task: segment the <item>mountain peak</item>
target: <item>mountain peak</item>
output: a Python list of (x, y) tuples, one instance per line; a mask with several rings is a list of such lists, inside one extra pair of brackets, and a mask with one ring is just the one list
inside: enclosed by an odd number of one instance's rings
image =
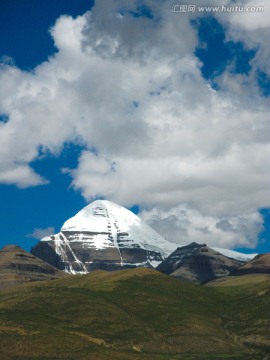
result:
[(205, 244), (201, 245), (194, 243), (178, 248), (167, 258), (162, 263), (158, 265), (157, 270), (158, 270), (164, 273), (190, 281), (198, 283), (203, 283), (214, 279), (218, 277), (226, 276), (233, 270), (241, 266), (241, 262), (235, 259), (231, 259), (206, 246)]
[(5, 245), (0, 251), (2, 252), (6, 252), (21, 251), (25, 251), (18, 245)]
[(166, 257), (180, 245), (178, 244), (170, 243), (144, 222), (136, 215), (127, 209), (112, 202), (107, 200), (97, 200), (82, 209), (77, 214), (66, 221), (62, 227), (60, 233), (42, 239), (32, 250), (35, 255), (40, 257), (55, 266), (68, 272), (76, 273), (79, 272), (84, 273), (96, 269), (114, 270), (122, 268), (135, 267), (141, 266), (148, 267), (155, 267)]
[(187, 245), (182, 247), (183, 248), (200, 248), (208, 246), (205, 244), (199, 244), (195, 242), (193, 242)]
[(111, 215), (119, 221), (123, 219), (122, 223), (125, 222), (128, 224), (140, 223), (142, 220), (130, 211), (110, 201), (106, 200), (96, 200), (79, 211), (77, 214), (66, 221), (60, 231), (73, 231), (77, 230), (82, 231), (104, 231), (104, 219)]
[[(82, 209), (76, 214), (64, 223), (59, 233), (44, 238), (30, 251), (35, 255), (61, 270), (74, 274), (79, 273), (86, 273), (96, 269), (107, 270), (115, 270), (136, 267), (156, 267), (166, 258), (174, 252), (173, 256), (168, 259), (198, 254), (207, 251), (207, 245), (194, 242), (183, 247), (179, 244), (169, 242), (143, 221), (136, 215), (127, 209), (112, 202), (107, 200), (96, 200)], [(218, 251), (233, 259), (235, 257), (243, 259), (243, 254), (228, 250), (214, 248), (213, 252)]]

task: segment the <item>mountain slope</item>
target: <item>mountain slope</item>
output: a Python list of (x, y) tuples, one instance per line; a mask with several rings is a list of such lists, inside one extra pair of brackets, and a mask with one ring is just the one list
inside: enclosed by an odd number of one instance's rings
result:
[(36, 257), (26, 252), (17, 245), (9, 245), (0, 250), (0, 291), (6, 290), (20, 284), (36, 281), (55, 279), (65, 276), (65, 274), (57, 269), (53, 267)]
[(227, 287), (233, 287), (237, 288), (242, 286), (249, 287), (255, 286), (260, 283), (264, 282), (268, 283), (270, 279), (270, 254), (270, 253), (257, 255), (254, 259), (238, 268), (232, 271), (230, 275), (223, 278), (217, 279), (206, 284), (210, 286)]
[(162, 263), (158, 265), (157, 270), (158, 270), (167, 274), (200, 284), (214, 279), (220, 277), (228, 275), (233, 270), (241, 266), (243, 263), (237, 260), (229, 258), (217, 252), (203, 244), (192, 243), (192, 244), (178, 248), (167, 258)]
[(246, 264), (245, 264), (232, 272), (232, 275), (237, 276), (241, 275), (263, 273), (270, 274), (270, 254), (262, 254), (258, 255), (252, 260)]
[(259, 353), (258, 358), (268, 360), (270, 359), (270, 274), (257, 273), (238, 276), (229, 276), (215, 280), (206, 284), (208, 287), (215, 288), (220, 296), (221, 316), (225, 328), (238, 343), (243, 345), (248, 348), (253, 349)]
[[(15, 289), (5, 294), (0, 294), (0, 322), (1, 340), (0, 353), (1, 359), (71, 359), (124, 359), (172, 360), (181, 359), (221, 359), (262, 360), (264, 355), (264, 348), (248, 347), (238, 341), (239, 333), (233, 327), (228, 331), (228, 325), (232, 319), (231, 314), (239, 303), (239, 299), (219, 291), (219, 289), (194, 285), (168, 276), (151, 269), (138, 268), (113, 272), (95, 271), (85, 275), (77, 275), (54, 281), (21, 286), (19, 292)], [(247, 297), (246, 308), (246, 319), (249, 318), (249, 297)], [(269, 305), (269, 299), (265, 298), (265, 305)], [(252, 332), (256, 336), (256, 327)]]
[(73, 217), (66, 221), (61, 229), (60, 233), (43, 239), (31, 250), (31, 253), (58, 268), (73, 273), (86, 273), (95, 269), (113, 270), (124, 268), (141, 266), (150, 267), (155, 267), (178, 246), (167, 241), (134, 214), (128, 210), (109, 201), (102, 200), (98, 200), (85, 207)]
[(113, 359), (173, 360), (180, 359), (227, 359), (258, 360), (267, 359), (270, 352), (269, 329), (270, 314), (269, 310), (270, 292), (269, 281), (261, 280), (255, 284), (251, 283), (247, 286), (200, 286), (165, 275), (155, 270), (142, 268), (111, 272), (95, 271), (85, 275), (76, 275), (49, 282), (27, 284), (5, 293), (0, 293), (0, 324), (1, 338), (0, 355), (1, 359), (81, 359), (92, 359), (96, 360)]

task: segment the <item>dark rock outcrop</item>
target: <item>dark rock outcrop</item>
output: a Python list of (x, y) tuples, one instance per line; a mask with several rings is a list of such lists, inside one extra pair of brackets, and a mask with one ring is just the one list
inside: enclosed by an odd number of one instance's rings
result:
[(56, 279), (67, 275), (38, 258), (28, 253), (18, 246), (16, 245), (7, 245), (0, 250), (0, 291), (6, 290), (14, 286), (25, 283), (34, 281), (38, 281)]
[(207, 282), (220, 277), (229, 275), (233, 270), (240, 267), (243, 263), (237, 260), (229, 258), (204, 245), (206, 244), (201, 245), (193, 242), (192, 244), (178, 248), (156, 268), (158, 270), (167, 274), (200, 284)]
[[(149, 261), (160, 263), (163, 259), (159, 252), (152, 251), (144, 249), (136, 245), (130, 244), (129, 247), (123, 246), (116, 247), (113, 243), (109, 246), (103, 249), (98, 248), (94, 246), (87, 246), (81, 241), (73, 240), (81, 237), (83, 233), (61, 232), (60, 236), (62, 235), (66, 239), (66, 243), (60, 245), (56, 243), (54, 239), (46, 241), (41, 241), (34, 246), (31, 250), (31, 253), (58, 269), (73, 273), (84, 273), (99, 269), (110, 271), (130, 268), (134, 268), (138, 266), (153, 267)], [(87, 237), (90, 238), (90, 234), (83, 234)]]
[(38, 242), (31, 250), (31, 254), (42, 260), (47, 263), (56, 268), (61, 270), (65, 270), (65, 267), (63, 262), (62, 261), (60, 256), (56, 253), (54, 248), (50, 242)]

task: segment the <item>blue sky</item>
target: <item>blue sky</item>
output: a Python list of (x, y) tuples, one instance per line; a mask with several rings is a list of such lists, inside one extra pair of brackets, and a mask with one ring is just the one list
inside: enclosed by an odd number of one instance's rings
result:
[[(64, 221), (86, 204), (81, 195), (70, 187), (70, 178), (66, 175), (62, 174), (60, 170), (62, 166), (76, 166), (77, 158), (80, 148), (67, 145), (60, 156), (49, 156), (39, 161), (34, 161), (32, 165), (39, 172), (50, 179), (50, 185), (20, 189), (13, 185), (0, 184), (0, 193), (1, 207), (0, 214), (1, 222), (4, 232), (3, 237), (0, 242), (0, 248), (6, 244), (18, 244), (28, 251), (38, 240), (30, 235), (37, 229), (45, 229), (51, 226), (56, 230), (60, 229)], [(1, 56), (8, 56), (19, 68), (31, 71), (34, 67), (48, 59), (56, 50), (52, 38), (49, 33), (49, 29), (53, 26), (57, 18), (65, 13), (75, 17), (84, 13), (92, 7), (92, 1), (86, 0), (51, 0), (45, 1), (25, 0), (21, 1), (15, 0), (3, 0), (1, 4), (1, 17), (0, 30), (1, 34), (0, 51)]]
[(264, 13), (245, 14), (199, 13), (172, 13), (171, 2), (131, 1), (128, 6), (124, 1), (103, 3), (83, 0), (48, 1), (22, 0), (1, 1), (0, 10), (0, 59), (2, 64), (0, 70), (0, 213), (2, 232), (0, 246), (16, 243), (28, 250), (45, 234), (59, 231), (63, 222), (95, 198), (105, 198), (132, 209), (169, 240), (185, 244), (193, 241), (206, 242), (210, 245), (250, 251), (269, 252), (270, 217), (269, 212), (269, 110), (270, 74), (268, 62), (269, 48), (269, 24), (265, 17), (268, 9), (265, 5)]

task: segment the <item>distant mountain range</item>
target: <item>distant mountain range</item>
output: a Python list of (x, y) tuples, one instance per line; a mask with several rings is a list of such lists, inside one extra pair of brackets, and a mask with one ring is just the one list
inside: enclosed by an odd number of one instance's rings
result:
[[(175, 261), (173, 268), (178, 272), (172, 275), (199, 282), (211, 280), (216, 277), (226, 275), (232, 270), (240, 266), (242, 262), (252, 259), (256, 254), (247, 255), (230, 250), (217, 248), (211, 249), (195, 244), (192, 251), (192, 259), (179, 243), (172, 243), (166, 240), (138, 217), (130, 211), (110, 201), (98, 200), (85, 207), (74, 216), (65, 222), (59, 233), (42, 239), (37, 245), (32, 248), (31, 253), (55, 267), (68, 273), (87, 273), (96, 269), (111, 270), (140, 267), (158, 268), (161, 272), (167, 262)], [(196, 266), (191, 264), (192, 260), (204, 262), (203, 266)], [(182, 257), (188, 257), (189, 260), (184, 261)], [(189, 261), (189, 269), (187, 272), (187, 261)], [(201, 272), (203, 268), (204, 274), (194, 274)], [(192, 245), (186, 249), (191, 250)], [(195, 253), (200, 248), (200, 252)], [(184, 276), (184, 266), (186, 275)]]

